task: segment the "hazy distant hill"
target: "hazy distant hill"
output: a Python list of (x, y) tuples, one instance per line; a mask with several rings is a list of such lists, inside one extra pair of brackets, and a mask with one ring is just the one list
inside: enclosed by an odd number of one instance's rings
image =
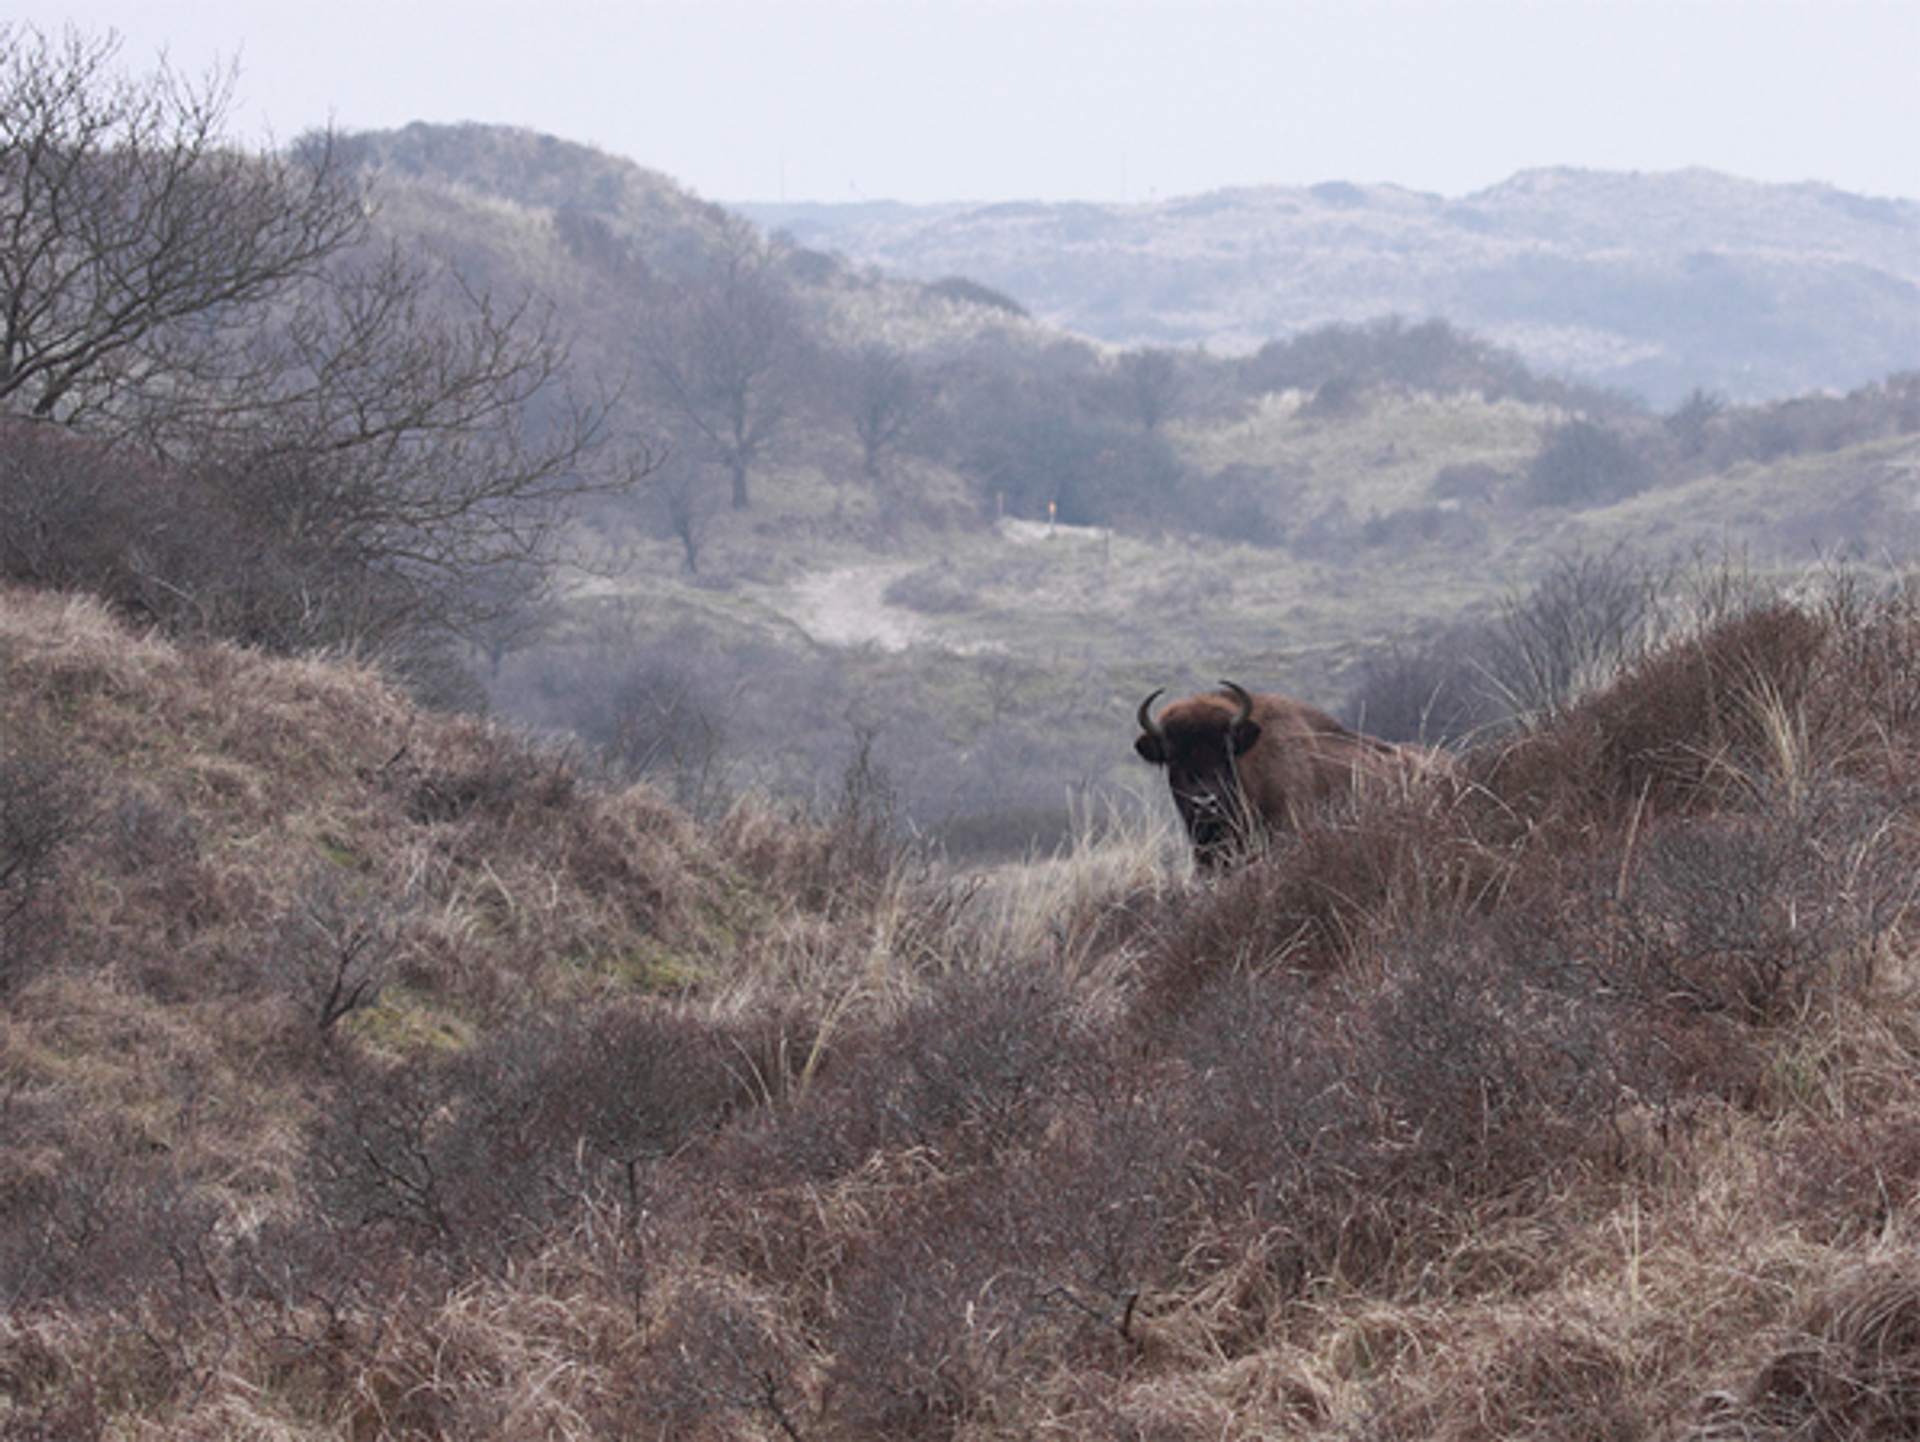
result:
[(1532, 366), (1630, 390), (1663, 407), (1701, 386), (1741, 401), (1859, 384), (1920, 363), (1920, 202), (1866, 198), (1821, 185), (1765, 185), (1698, 169), (1660, 175), (1553, 169), (1528, 172), (1458, 201), (1385, 185), (1239, 188), (1152, 204), (842, 205), (741, 204), (731, 208), (812, 246), (922, 280), (960, 273), (1016, 297), (1041, 319), (1125, 345), (1198, 343), (1233, 352), (1335, 321), (1439, 316), (1518, 351)]
[(576, 256), (605, 263), (623, 256), (666, 271), (697, 265), (725, 221), (723, 208), (698, 199), (666, 175), (596, 148), (524, 129), (480, 124), (437, 125), (417, 122), (395, 131), (356, 133), (348, 139), (361, 160), (408, 187), (473, 200), (504, 202), (536, 216), (559, 218), (563, 242)]

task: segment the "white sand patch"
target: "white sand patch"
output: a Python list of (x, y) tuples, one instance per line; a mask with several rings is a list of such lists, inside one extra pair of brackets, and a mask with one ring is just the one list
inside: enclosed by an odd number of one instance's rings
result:
[(882, 650), (896, 651), (932, 640), (932, 631), (922, 620), (903, 609), (887, 605), (883, 598), (888, 585), (914, 568), (912, 564), (883, 565), (841, 568), (807, 575), (792, 585), (783, 606), (777, 599), (774, 604), (815, 641), (831, 646), (875, 646)]

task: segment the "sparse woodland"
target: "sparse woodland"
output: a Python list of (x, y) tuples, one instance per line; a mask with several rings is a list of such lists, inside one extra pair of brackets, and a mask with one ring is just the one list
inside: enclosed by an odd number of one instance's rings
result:
[[(1697, 397), (1669, 416), (1542, 377), (1442, 323), (1334, 327), (1234, 360), (1163, 351), (1106, 357), (970, 281), (911, 287), (796, 249), (580, 147), (480, 129), (310, 139), (270, 165), (221, 146), (221, 86), (111, 87), (113, 48), (10, 32), (0, 162), (15, 310), (0, 417), (0, 1438), (1545, 1439), (1905, 1439), (1920, 1427), (1920, 594), (1903, 568), (1920, 400), (1912, 375), (1761, 407)], [(1196, 880), (1169, 811), (1113, 784), (1141, 693), (1223, 673), (1334, 689), (1370, 728), (1454, 745), (1462, 785), (1328, 812), (1224, 876)], [(102, 224), (190, 192), (262, 228), (142, 228), (189, 247), (142, 270), (227, 281), (119, 338), (87, 319), (133, 273), (34, 204), (67, 184)], [(898, 652), (811, 642), (776, 602), (809, 572), (878, 566), (879, 606), (913, 623)], [(1740, 515), (1747, 556), (1704, 550), (1687, 516)], [(1823, 565), (1776, 565), (1819, 540)]]

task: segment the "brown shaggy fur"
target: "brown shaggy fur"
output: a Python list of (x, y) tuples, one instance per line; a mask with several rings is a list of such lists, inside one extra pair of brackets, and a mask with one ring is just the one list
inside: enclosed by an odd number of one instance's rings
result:
[(1310, 812), (1368, 793), (1411, 785), (1424, 776), (1451, 776), (1454, 764), (1442, 753), (1401, 746), (1347, 729), (1331, 716), (1310, 704), (1275, 694), (1252, 694), (1248, 714), (1235, 729), (1241, 702), (1223, 683), (1223, 689), (1169, 704), (1157, 719), (1158, 734), (1145, 729), (1134, 744), (1144, 760), (1167, 767), (1174, 798), (1201, 865), (1214, 865), (1255, 844), (1264, 832), (1291, 830)]

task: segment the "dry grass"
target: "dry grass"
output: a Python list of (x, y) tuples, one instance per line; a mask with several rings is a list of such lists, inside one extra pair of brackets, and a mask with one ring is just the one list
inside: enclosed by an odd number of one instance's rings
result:
[(646, 791), (598, 792), (565, 762), (481, 724), (415, 712), (367, 671), (132, 636), (85, 602), (0, 595), (0, 744), (51, 778), (74, 823), (37, 861), (37, 899), (0, 1003), (0, 1437), (1012, 1438), (1887, 1439), (1912, 1436), (1920, 1397), (1920, 987), (1912, 945), (1920, 638), (1905, 599), (1831, 592), (1822, 600), (1744, 607), (1672, 639), (1541, 729), (1467, 762), (1469, 786), (1325, 816), (1236, 874), (1198, 883), (1164, 833), (1091, 825), (1059, 856), (973, 878), (942, 873), (893, 847), (870, 791), (813, 820), (750, 803), (701, 828)]

